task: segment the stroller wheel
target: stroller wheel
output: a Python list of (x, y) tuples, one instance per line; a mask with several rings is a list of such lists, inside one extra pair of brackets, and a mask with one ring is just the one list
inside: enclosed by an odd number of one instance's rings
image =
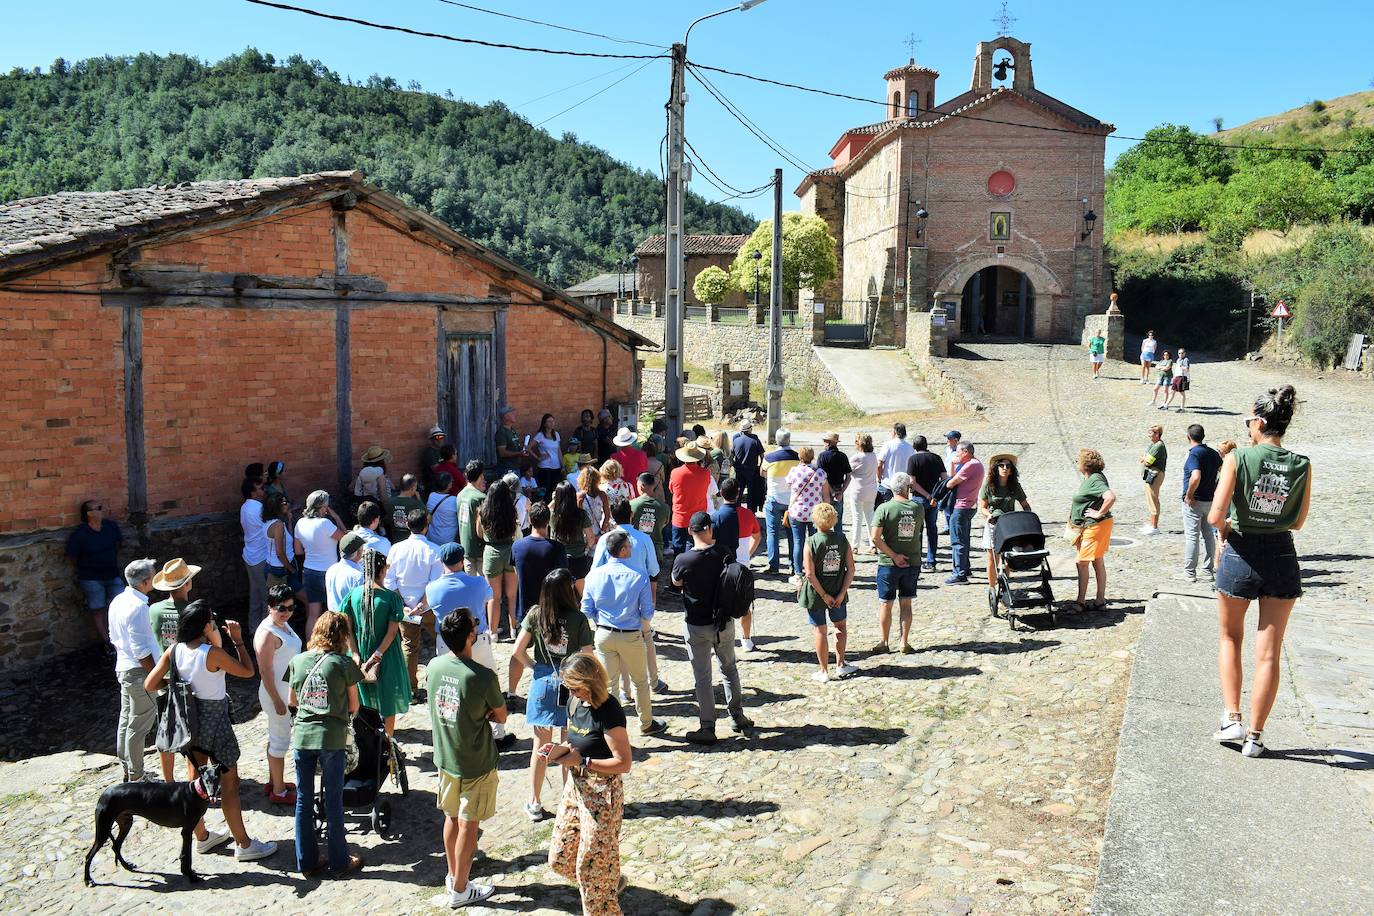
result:
[(389, 800), (379, 800), (373, 808), (371, 821), (374, 832), (380, 837), (384, 837), (388, 834), (392, 819), (392, 810)]

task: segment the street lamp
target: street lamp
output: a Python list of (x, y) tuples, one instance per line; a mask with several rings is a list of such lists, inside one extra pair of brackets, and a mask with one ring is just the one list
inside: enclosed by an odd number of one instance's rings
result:
[[(1084, 228), (1081, 234), (1081, 239), (1086, 240), (1091, 236), (1097, 216), (1091, 208), (1089, 207), (1083, 215)], [(1082, 202), (1086, 205), (1089, 203), (1085, 197)]]
[(918, 209), (916, 210), (915, 215), (919, 221), (916, 230), (916, 235), (917, 239), (923, 238), (924, 229), (929, 215), (928, 211), (918, 202)]
[(618, 291), (617, 298), (624, 299), (623, 272), (624, 264), (623, 259), (618, 259), (615, 263), (617, 268)]
[(639, 261), (637, 254), (631, 256), (630, 261), (631, 266), (632, 292), (631, 300), (637, 300), (637, 268)]
[(742, 0), (744, 1), (736, 5), (701, 17), (692, 22), (687, 29), (683, 39), (684, 51), (689, 38), (691, 30), (698, 24), (709, 19), (735, 11), (747, 11), (766, 1), (764, 0)]
[(754, 262), (754, 277), (755, 281), (754, 300), (755, 309), (757, 309), (759, 302), (760, 264), (762, 256), (761, 251), (755, 250), (751, 256)]

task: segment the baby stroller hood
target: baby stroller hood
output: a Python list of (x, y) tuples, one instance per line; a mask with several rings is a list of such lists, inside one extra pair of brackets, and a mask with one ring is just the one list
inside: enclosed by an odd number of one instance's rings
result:
[(1040, 519), (1034, 512), (1026, 511), (1008, 512), (999, 517), (993, 531), (993, 545), (995, 553), (1003, 553), (1012, 549), (1021, 551), (1044, 550), (1045, 540)]

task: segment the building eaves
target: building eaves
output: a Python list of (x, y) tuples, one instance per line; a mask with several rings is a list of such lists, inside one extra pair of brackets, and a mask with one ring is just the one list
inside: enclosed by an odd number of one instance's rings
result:
[[(689, 235), (684, 237), (684, 254), (688, 256), (733, 255), (737, 254), (749, 239), (749, 235)], [(666, 236), (656, 235), (644, 239), (636, 249), (635, 254), (641, 256), (664, 256), (666, 252)]]

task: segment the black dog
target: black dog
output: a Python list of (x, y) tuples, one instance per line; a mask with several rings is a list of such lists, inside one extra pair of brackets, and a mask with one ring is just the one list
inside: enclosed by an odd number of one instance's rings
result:
[(192, 782), (127, 782), (112, 786), (104, 791), (97, 803), (94, 842), (85, 859), (85, 885), (94, 886), (90, 870), (94, 856), (109, 839), (116, 824), (119, 828), (113, 839), (113, 851), (119, 865), (133, 873), (138, 870), (122, 856), (121, 848), (135, 814), (163, 827), (180, 828), (182, 839), (180, 862), (182, 875), (189, 883), (203, 880), (192, 871), (192, 841), (196, 824), (204, 817), (211, 799), (219, 795), (220, 775), (226, 768), (216, 764), (199, 767), (198, 777)]

